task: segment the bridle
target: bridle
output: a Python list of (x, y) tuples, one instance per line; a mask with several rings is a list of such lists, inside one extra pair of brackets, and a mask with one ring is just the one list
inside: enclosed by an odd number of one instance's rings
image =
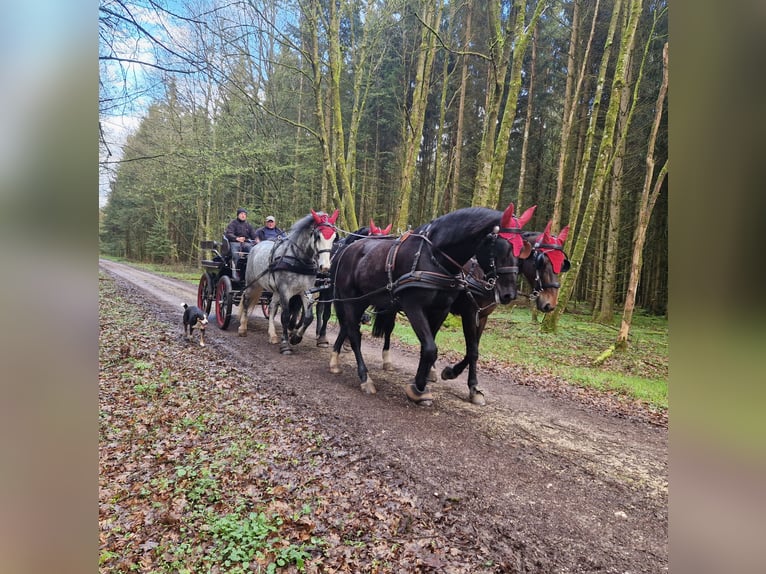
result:
[[(557, 281), (549, 283), (544, 283), (540, 275), (540, 271), (545, 267), (545, 261), (546, 257), (550, 261), (546, 253), (547, 251), (554, 250), (563, 252), (563, 247), (557, 244), (539, 243), (534, 244), (529, 257), (535, 269), (535, 279), (532, 287), (532, 291), (528, 296), (530, 300), (536, 300), (545, 289), (559, 289), (561, 284)], [(565, 263), (561, 272), (566, 272), (569, 268), (569, 260), (564, 252)]]

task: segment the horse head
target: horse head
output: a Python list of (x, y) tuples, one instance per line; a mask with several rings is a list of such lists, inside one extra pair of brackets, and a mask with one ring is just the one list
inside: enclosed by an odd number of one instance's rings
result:
[(569, 230), (568, 225), (561, 230), (558, 235), (551, 234), (552, 221), (548, 221), (544, 231), (536, 236), (533, 240), (532, 253), (523, 261), (522, 270), (527, 279), (533, 287), (532, 298), (535, 299), (538, 310), (546, 313), (554, 310), (558, 303), (558, 291), (560, 286), (558, 275), (570, 270), (570, 262), (563, 249)]
[(331, 252), (333, 244), (337, 234), (337, 230), (335, 225), (339, 212), (337, 208), (331, 216), (323, 212), (317, 212), (312, 209), (311, 211), (314, 221), (314, 237), (315, 249), (318, 259), (317, 263), (319, 272), (324, 273), (329, 271), (331, 263)]
[(484, 240), (477, 251), (476, 258), (485, 275), (484, 280), (494, 286), (496, 300), (502, 304), (507, 304), (517, 297), (517, 281), (520, 258), (528, 257), (531, 251), (531, 245), (522, 238), (522, 228), (531, 218), (537, 206), (530, 207), (519, 217), (514, 217), (514, 206), (512, 202), (503, 213), (500, 224)]

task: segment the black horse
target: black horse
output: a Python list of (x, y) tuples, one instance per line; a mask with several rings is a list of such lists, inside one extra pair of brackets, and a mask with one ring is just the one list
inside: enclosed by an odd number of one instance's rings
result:
[[(479, 405), (485, 405), (483, 392), (477, 388), (478, 383), (476, 369), (479, 353), (479, 343), (489, 315), (496, 309), (498, 301), (493, 291), (488, 291), (482, 282), (487, 280), (487, 276), (481, 277), (486, 265), (482, 264), (477, 253), (477, 259), (473, 259), (463, 268), (469, 275), (480, 280), (474, 285), (469, 283), (469, 288), (456, 299), (450, 310), (454, 314), (460, 316), (466, 345), (466, 353), (463, 359), (455, 365), (444, 367), (440, 378), (447, 380), (457, 378), (468, 365), (469, 402)], [(521, 259), (521, 273), (532, 288), (530, 299), (534, 300), (538, 310), (545, 313), (553, 311), (557, 305), (559, 284), (558, 274), (569, 270), (569, 262), (563, 250), (563, 246), (569, 231), (568, 225), (556, 236), (550, 234), (550, 221), (543, 232), (523, 232), (524, 241), (531, 245), (529, 256)]]
[[(521, 227), (532, 217), (532, 207), (519, 218), (513, 217), (513, 203), (503, 212), (481, 207), (465, 208), (449, 213), (397, 238), (379, 238), (356, 241), (344, 249), (333, 261), (331, 272), (335, 278), (334, 299), (340, 330), (331, 354), (330, 372), (340, 373), (339, 356), (343, 342), (347, 337), (354, 353), (362, 389), (368, 393), (376, 392), (361, 353), (361, 335), (359, 325), (362, 314), (369, 305), (376, 311), (376, 321), (383, 321), (389, 334), (397, 311), (404, 311), (421, 344), (420, 360), (414, 382), (404, 387), (408, 398), (419, 405), (432, 404), (433, 397), (426, 387), (428, 374), (438, 356), (434, 338), (455, 300), (468, 287), (463, 265), (486, 244), (498, 243), (497, 236), (501, 237), (512, 245), (513, 259), (510, 264), (517, 267), (523, 244)], [(502, 296), (509, 301), (516, 297), (516, 272), (501, 277), (508, 293)]]
[[(326, 335), (327, 325), (331, 316), (334, 281), (332, 275), (329, 273), (321, 279), (326, 283), (323, 285), (316, 302), (316, 315), (317, 319), (316, 328), (317, 347), (326, 347), (330, 345)], [(377, 227), (371, 218), (369, 227), (365, 226), (349, 234), (342, 239), (336, 240), (332, 247), (331, 258), (335, 258), (343, 249), (360, 238), (371, 236), (388, 236), (392, 226), (390, 223), (386, 228), (381, 228)], [(362, 323), (370, 322), (364, 320), (364, 315)]]

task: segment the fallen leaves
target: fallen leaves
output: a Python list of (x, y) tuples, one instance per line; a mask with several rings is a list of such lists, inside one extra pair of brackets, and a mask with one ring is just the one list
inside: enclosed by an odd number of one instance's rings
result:
[[(212, 348), (203, 350), (188, 344), (166, 324), (145, 320), (139, 333), (134, 330), (133, 317), (141, 311), (125, 299), (112, 281), (100, 281), (100, 448), (99, 507), (100, 571), (105, 572), (141, 571), (166, 572), (233, 571), (223, 561), (220, 538), (216, 538), (216, 525), (228, 517), (243, 517), (255, 511), (273, 519), (277, 532), (269, 550), (249, 563), (248, 569), (273, 563), (293, 572), (301, 562), (306, 572), (492, 572), (471, 536), (453, 523), (444, 531), (452, 505), (431, 518), (422, 511), (422, 504), (394, 472), (371, 476), (364, 453), (354, 452), (350, 437), (328, 435), (309, 414), (269, 394), (267, 388), (218, 356)], [(132, 330), (129, 344), (124, 329)], [(455, 547), (456, 540), (467, 547)], [(229, 554), (239, 556), (232, 547)]]

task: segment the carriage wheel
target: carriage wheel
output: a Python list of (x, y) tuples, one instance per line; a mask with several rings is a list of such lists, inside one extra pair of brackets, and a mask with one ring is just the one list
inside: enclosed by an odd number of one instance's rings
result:
[(219, 327), (224, 330), (228, 328), (231, 319), (232, 303), (232, 290), (231, 281), (228, 276), (224, 276), (219, 279), (216, 289), (215, 304), (216, 302), (216, 320)]
[(203, 273), (199, 281), (197, 297), (197, 305), (207, 316), (210, 312), (213, 300), (213, 289), (211, 280), (208, 273)]

